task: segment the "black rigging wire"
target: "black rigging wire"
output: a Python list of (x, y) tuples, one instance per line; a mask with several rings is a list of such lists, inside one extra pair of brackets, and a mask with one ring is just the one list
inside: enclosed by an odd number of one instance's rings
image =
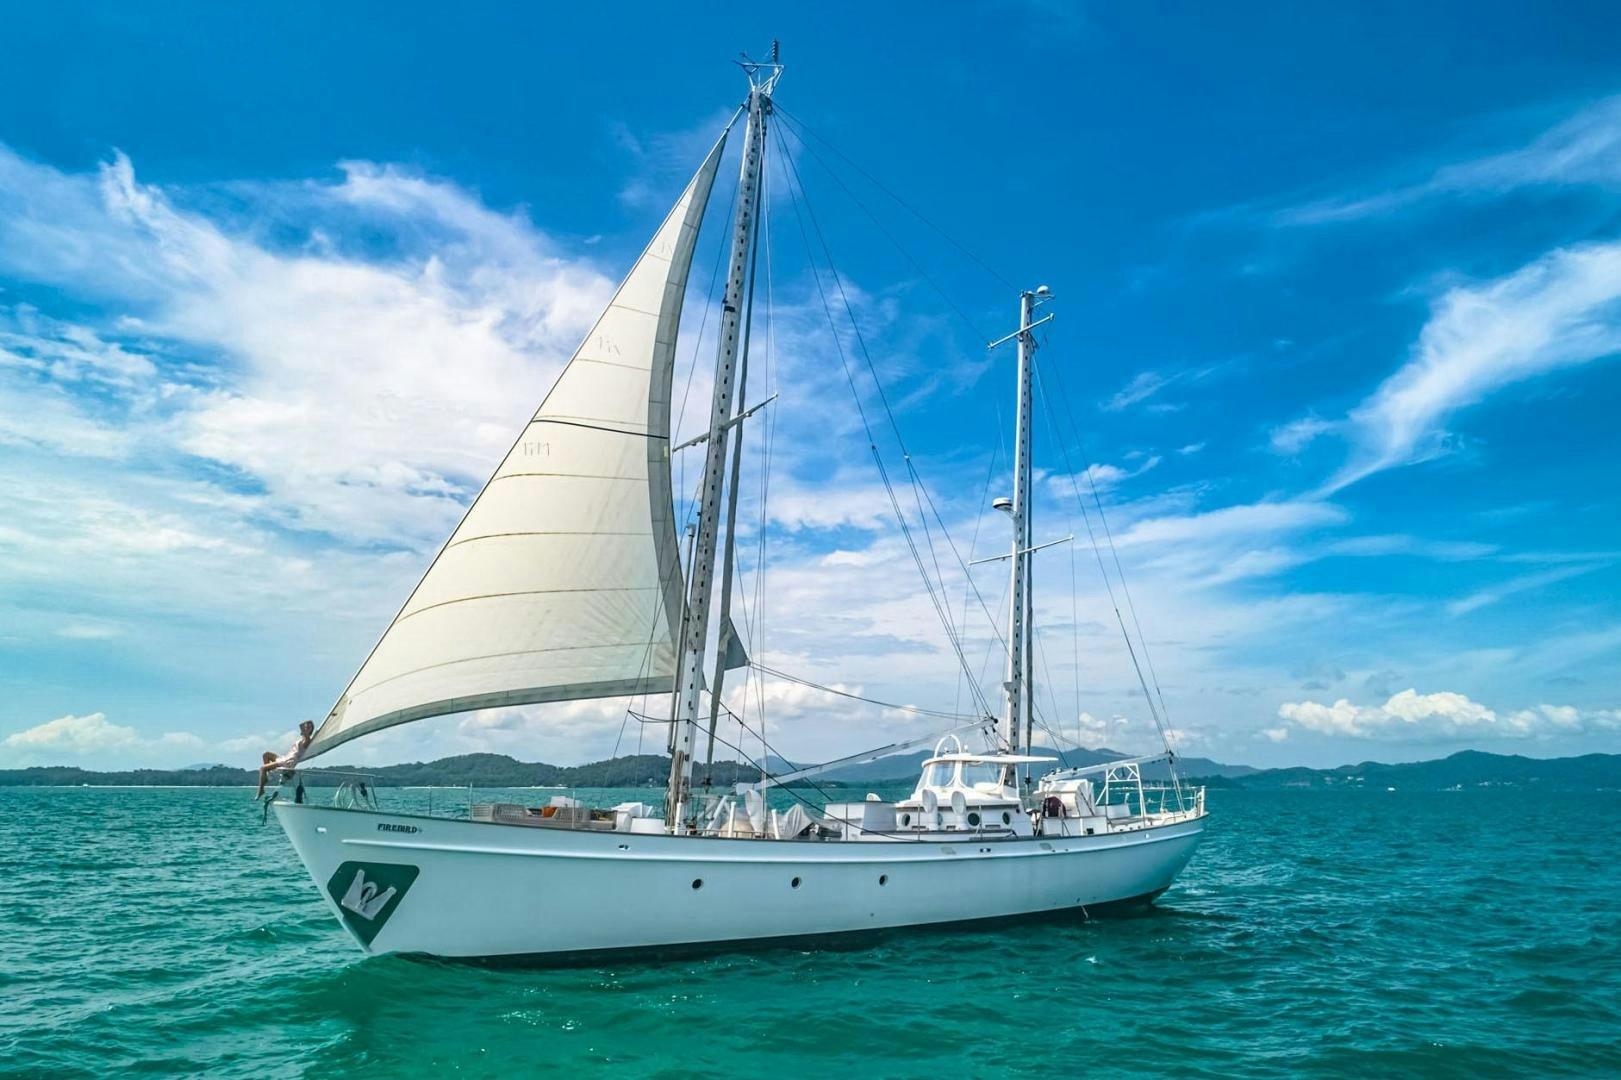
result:
[[(1145, 635), (1141, 626), (1106, 515), (1102, 505), (1095, 477), (1089, 468), (1086, 474), (1093, 499), (1106, 539), (1127, 606), (1159, 704), (1160, 710), (1169, 724), (1170, 718)], [(1086, 448), (1084, 436), (1075, 420), (1059, 372), (1055, 370), (1053, 376), (1059, 399), (1069, 420), (1083, 458), (1091, 458)]]
[(842, 697), (890, 709), (908, 712), (918, 715), (960, 721), (982, 719), (978, 714), (967, 714), (888, 702), (811, 681), (802, 677), (793, 675), (756, 662), (751, 662), (750, 667), (758, 672), (800, 685)]
[[(900, 507), (854, 378), (822, 279), (822, 273), (812, 253), (809, 233), (805, 224), (808, 217), (815, 232), (855, 334), (857, 343), (874, 381), (892, 431), (911, 470), (910, 459), (893, 413), (834, 264), (827, 244), (809, 204), (793, 158), (779, 129), (777, 133), (781, 154), (789, 169), (789, 192), (823, 310), (829, 322), (836, 351), (847, 379), (877, 469), (906, 544), (924, 582), (926, 590), (960, 664), (967, 671), (971, 671), (952, 622), (925, 567), (905, 514)], [(976, 682), (971, 689), (983, 710), (990, 713), (988, 704)]]
[[(873, 213), (803, 137), (809, 135), (874, 186), (961, 252), (992, 277), (1012, 291), (1018, 291), (1017, 287), (968, 248), (853, 160), (835, 145), (808, 125), (802, 119), (778, 105), (777, 110), (786, 122), (784, 126), (792, 126), (801, 147), (813, 157), (868, 217), (890, 242), (895, 245), (925, 280), (945, 301), (970, 329), (974, 329), (974, 324), (937, 283), (917, 262), (882, 224)], [(1135, 668), (1152, 716), (1168, 752), (1171, 748), (1165, 725), (1161, 720), (1162, 715), (1169, 722), (1169, 712), (1151, 655), (1123, 570), (1107, 519), (1102, 506), (1095, 479), (1089, 470), (1087, 476), (1093, 499), (1106, 539), (1126, 603), (1132, 626), (1136, 633), (1137, 647), (1133, 646), (1130, 633), (1126, 629), (1125, 621), (1114, 598), (1112, 586), (1102, 560), (1101, 550), (1092, 535), (1090, 519), (1085, 510), (1084, 501), (1081, 497), (1072, 469), (1070, 479), (1085, 520), (1108, 592)], [(1061, 401), (1068, 416), (1083, 456), (1087, 457), (1079, 426), (1075, 420), (1056, 370), (1053, 377), (1058, 386)], [(1076, 681), (1077, 707), (1079, 702), (1078, 624), (1076, 630)], [(1142, 660), (1147, 666), (1148, 679), (1144, 680), (1142, 668), (1136, 654), (1139, 646), (1142, 653)], [(1072, 601), (1074, 585), (1073, 553), (1071, 559), (1072, 581)], [(950, 541), (949, 533), (940, 521), (942, 531)], [(1048, 411), (1051, 416), (1051, 402), (1046, 402)], [(1149, 682), (1153, 684), (1153, 696), (1149, 691)], [(928, 498), (927, 488), (923, 487), (924, 498)], [(992, 627), (996, 627), (995, 618), (991, 617)], [(984, 335), (975, 330), (976, 335), (983, 339)], [(1055, 421), (1054, 430), (1058, 435), (1058, 428)], [(1066, 460), (1068, 455), (1068, 449), (1065, 445)], [(1038, 380), (1041, 368), (1037, 367)], [(785, 146), (784, 157), (788, 156)], [(938, 511), (935, 519), (939, 521)], [(973, 591), (978, 595), (976, 586)], [(991, 615), (987, 608), (987, 616)], [(1076, 621), (1072, 613), (1072, 621)], [(1007, 647), (1003, 640), (1003, 648)], [(969, 583), (973, 584), (970, 576)]]
[(1018, 292), (1019, 288), (918, 210), (847, 156), (834, 145), (797, 117), (778, 104), (774, 109), (805, 133), (811, 135), (872, 184), (966, 256), (989, 275), (1011, 291)]
[[(871, 357), (843, 286), (842, 279), (834, 267), (830, 250), (818, 223), (793, 157), (779, 129), (778, 136), (783, 158), (787, 163), (794, 185), (798, 186), (799, 198), (804, 200), (805, 212), (819, 241), (855, 336), (858, 347), (876, 387), (890, 427), (905, 463), (914, 492), (914, 497), (921, 495), (953, 554), (961, 571), (985, 613), (993, 632), (1005, 651), (1008, 647), (995, 617), (985, 603), (972, 576), (967, 562), (956, 547), (927, 486), (923, 481), (910, 454), (884, 389), (884, 384)], [(889, 485), (887, 470), (879, 458), (876, 444), (852, 376), (846, 362), (838, 332), (835, 326), (834, 331), (835, 342), (849, 382), (879, 470), (887, 489)], [(897, 506), (895, 512), (910, 546), (912, 542), (905, 518)], [(942, 615), (942, 621), (955, 641), (954, 625), (948, 615)], [(920, 560), (919, 569), (927, 586), (933, 588)], [(824, 294), (823, 304), (832, 326), (833, 319)], [(927, 534), (927, 518), (919, 506), (920, 518)], [(984, 699), (976, 684), (974, 692), (984, 706)], [(810, 252), (808, 235), (805, 240), (808, 257)], [(800, 218), (802, 236), (804, 232), (804, 218)], [(817, 274), (818, 291), (822, 291), (820, 278)], [(800, 208), (796, 200), (795, 207), (797, 217)], [(940, 588), (944, 589), (944, 580), (942, 576)], [(964, 660), (964, 670), (970, 670)], [(816, 264), (812, 261), (813, 273)]]
[[(974, 322), (943, 288), (884, 225), (878, 217), (840, 177), (803, 137), (801, 133), (795, 132), (800, 148), (812, 157), (868, 218), (879, 231), (911, 265), (921, 278), (933, 289), (979, 341), (988, 341), (989, 337), (982, 332)], [(785, 116), (785, 120), (793, 119)]]
[[(1066, 471), (1082, 514), (1084, 524), (1102, 575), (1109, 600), (1115, 614), (1152, 718), (1167, 752), (1171, 750), (1169, 739), (1152, 695), (1135, 647), (1123, 616), (1104, 562), (1101, 547), (1098, 543), (1078, 485), (1067, 442), (1060, 437), (1058, 441), (1064, 456)], [(1042, 399), (1055, 433), (1061, 432), (1053, 412), (1050, 397), (1046, 392), (1042, 376), (1042, 365), (1037, 362), (1033, 364)]]

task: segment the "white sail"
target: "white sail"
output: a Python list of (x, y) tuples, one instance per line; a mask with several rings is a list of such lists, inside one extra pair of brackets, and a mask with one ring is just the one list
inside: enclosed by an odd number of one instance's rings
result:
[(316, 733), (310, 756), (369, 732), (425, 717), (490, 707), (669, 691), (674, 682), (682, 587), (670, 478), (670, 396), (677, 330), (695, 242), (724, 145), (724, 133), (516, 443)]

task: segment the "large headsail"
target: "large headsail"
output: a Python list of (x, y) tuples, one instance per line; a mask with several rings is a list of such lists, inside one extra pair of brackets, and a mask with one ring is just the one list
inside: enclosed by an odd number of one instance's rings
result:
[(316, 733), (310, 756), (372, 731), (431, 716), (491, 707), (668, 691), (674, 684), (682, 593), (680, 554), (674, 526), (670, 470), (670, 398), (676, 337), (694, 246), (726, 139), (723, 134), (532, 419)]

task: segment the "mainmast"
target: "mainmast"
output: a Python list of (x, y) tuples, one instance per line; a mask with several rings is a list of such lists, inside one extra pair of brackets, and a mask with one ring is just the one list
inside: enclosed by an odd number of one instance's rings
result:
[(732, 416), (745, 292), (758, 212), (767, 117), (771, 109), (771, 95), (782, 70), (774, 43), (770, 63), (742, 62), (750, 83), (739, 183), (720, 323), (712, 404), (682, 640), (669, 743), (671, 766), (666, 802), (666, 823), (672, 832), (681, 832), (689, 815), (689, 801), (709, 622), (729, 439), (738, 421)]

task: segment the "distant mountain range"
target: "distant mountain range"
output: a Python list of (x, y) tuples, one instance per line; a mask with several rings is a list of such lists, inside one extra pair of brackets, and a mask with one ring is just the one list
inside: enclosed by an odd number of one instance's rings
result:
[[(1438, 790), (1512, 785), (1567, 789), (1621, 788), (1621, 755), (1597, 754), (1548, 760), (1464, 750), (1443, 759), (1403, 764), (1367, 762), (1330, 769), (1291, 768), (1263, 769), (1223, 764), (1200, 758), (1179, 758), (1178, 775), (1214, 786), (1261, 790), (1293, 788), (1345, 788)], [(669, 759), (661, 755), (633, 755), (577, 766), (526, 763), (500, 754), (467, 754), (427, 762), (360, 769), (386, 786), (563, 787), (662, 787), (668, 775)], [(254, 771), (211, 764), (180, 769), (100, 772), (65, 766), (0, 770), (0, 786), (241, 786), (256, 783)], [(826, 786), (886, 786), (914, 781), (926, 752), (852, 766), (815, 778), (814, 784)], [(759, 778), (758, 768), (726, 760), (716, 764), (709, 777), (717, 787)], [(1066, 751), (1069, 765), (1089, 765), (1125, 757), (1111, 750)], [(312, 768), (304, 772), (307, 785), (335, 785), (354, 772), (342, 769)], [(795, 767), (774, 757), (766, 765), (774, 773)], [(1150, 776), (1167, 776), (1163, 763), (1144, 770)]]
[(1238, 779), (1235, 786), (1250, 788), (1343, 788), (1352, 787), (1438, 790), (1500, 786), (1537, 786), (1549, 788), (1584, 789), (1621, 787), (1621, 755), (1595, 753), (1576, 757), (1541, 759), (1468, 750), (1437, 760), (1400, 764), (1365, 762), (1321, 771), (1299, 767), (1258, 771)]

